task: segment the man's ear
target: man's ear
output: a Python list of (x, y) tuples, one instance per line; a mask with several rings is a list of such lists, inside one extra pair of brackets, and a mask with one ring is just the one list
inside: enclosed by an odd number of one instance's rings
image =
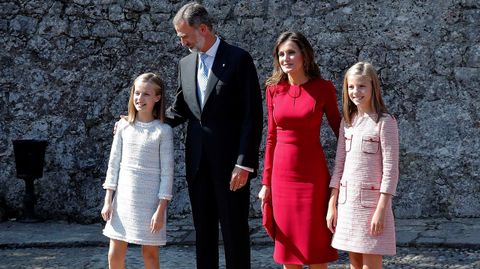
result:
[(202, 23), (202, 24), (199, 25), (199, 29), (202, 34), (204, 34), (208, 31), (208, 27), (207, 25)]

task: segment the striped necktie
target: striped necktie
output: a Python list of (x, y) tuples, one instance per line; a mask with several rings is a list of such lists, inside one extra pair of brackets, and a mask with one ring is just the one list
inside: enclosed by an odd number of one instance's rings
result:
[(200, 54), (200, 59), (198, 77), (199, 95), (200, 99), (200, 103), (202, 107), (203, 108), (206, 90), (206, 88), (208, 80), (208, 73), (209, 71), (207, 66), (205, 62), (208, 56), (205, 52)]

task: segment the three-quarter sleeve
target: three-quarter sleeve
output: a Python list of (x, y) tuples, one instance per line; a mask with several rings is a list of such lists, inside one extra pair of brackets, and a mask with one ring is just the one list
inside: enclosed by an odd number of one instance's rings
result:
[(337, 139), (339, 138), (339, 128), (341, 120), (341, 118), (338, 107), (337, 103), (336, 90), (334, 84), (329, 81), (328, 80), (328, 85), (326, 93), (326, 100), (324, 110), (325, 113), (329, 124)]
[(117, 122), (117, 130), (114, 135), (113, 142), (111, 148), (105, 182), (102, 186), (105, 189), (116, 190), (119, 174), (122, 155), (122, 146), (123, 140), (122, 136), (123, 130), (126, 124), (129, 124), (123, 119)]
[(344, 127), (345, 123), (343, 119), (342, 119), (340, 124), (339, 131), (339, 137), (337, 141), (337, 146), (335, 162), (334, 170), (330, 181), (329, 187), (338, 189), (343, 175), (346, 156), (345, 138), (345, 134)]
[(273, 92), (276, 88), (273, 86), (268, 86), (266, 92), (266, 98), (268, 118), (268, 126), (266, 140), (263, 175), (262, 184), (269, 186), (271, 185), (271, 181), (273, 161), (277, 137), (277, 128), (276, 123), (274, 119), (273, 112), (274, 108), (273, 99)]
[(173, 181), (174, 169), (174, 161), (173, 138), (173, 131), (171, 127), (165, 124), (162, 127), (162, 132), (160, 140), (159, 154), (160, 158), (160, 177), (161, 181), (158, 193), (158, 198), (160, 199), (171, 200), (172, 196)]
[(398, 165), (399, 159), (399, 144), (398, 127), (397, 122), (394, 117), (389, 115), (385, 115), (382, 122), (380, 132), (380, 141), (382, 157), (382, 179), (380, 188), (380, 192), (395, 195), (398, 181), (399, 173), (399, 169)]

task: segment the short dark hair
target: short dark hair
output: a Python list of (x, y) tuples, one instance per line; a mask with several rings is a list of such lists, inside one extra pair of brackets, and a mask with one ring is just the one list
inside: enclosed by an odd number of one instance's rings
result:
[(204, 6), (199, 3), (195, 2), (190, 2), (181, 7), (179, 11), (178, 11), (173, 19), (173, 24), (176, 25), (182, 20), (186, 22), (189, 26), (193, 27), (197, 27), (201, 24), (205, 24), (211, 32), (213, 28), (213, 21)]

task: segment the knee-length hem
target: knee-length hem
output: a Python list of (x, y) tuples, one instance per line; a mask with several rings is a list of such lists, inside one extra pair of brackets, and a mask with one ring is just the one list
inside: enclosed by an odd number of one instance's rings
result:
[(320, 264), (333, 262), (337, 260), (338, 260), (338, 252), (334, 251), (328, 255), (324, 255), (326, 256), (321, 259), (317, 260), (303, 260), (303, 261), (296, 259), (291, 260), (281, 259), (275, 259), (274, 257), (274, 261), (279, 264), (286, 264), (299, 265), (303, 265)]
[(348, 252), (352, 252), (366, 254), (378, 255), (387, 256), (392, 256), (396, 255), (396, 250), (382, 251), (376, 250), (375, 248), (369, 249), (367, 249), (363, 246), (359, 246), (355, 247), (350, 245), (351, 246), (342, 245), (338, 243), (334, 242), (332, 242), (332, 246), (336, 249)]
[(126, 238), (122, 236), (111, 234), (107, 232), (104, 230), (102, 234), (111, 239), (124, 241), (125, 242), (133, 244), (142, 245), (158, 246), (162, 246), (166, 245), (166, 240), (161, 241), (163, 240), (148, 241), (140, 239)]

